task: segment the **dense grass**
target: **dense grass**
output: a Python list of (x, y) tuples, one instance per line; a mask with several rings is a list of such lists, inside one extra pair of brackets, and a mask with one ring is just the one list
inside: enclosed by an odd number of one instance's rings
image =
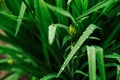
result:
[(119, 37), (120, 31), (119, 33), (120, 27), (120, 0), (0, 0), (0, 27), (5, 33), (6, 35), (0, 34), (0, 39), (7, 44), (0, 45), (0, 55), (6, 55), (7, 57), (3, 59), (0, 59), (0, 70), (5, 70), (9, 72), (2, 80), (18, 80), (22, 75), (26, 74), (29, 80), (120, 80), (120, 64), (119, 66), (120, 60), (120, 41)]

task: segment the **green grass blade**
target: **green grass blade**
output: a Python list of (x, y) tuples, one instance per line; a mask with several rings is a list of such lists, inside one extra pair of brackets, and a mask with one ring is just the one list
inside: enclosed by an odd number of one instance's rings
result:
[(22, 17), (23, 17), (26, 10), (26, 4), (25, 6), (24, 2), (22, 2), (19, 14), (17, 22), (16, 28), (15, 37), (18, 33), (22, 22)]
[[(57, 7), (63, 9), (64, 9), (64, 5), (66, 4), (64, 0), (56, 0)], [(57, 14), (58, 19), (57, 17), (59, 23), (63, 23), (62, 24), (65, 22), (65, 17), (63, 15), (59, 14)]]
[(89, 80), (96, 80), (96, 54), (95, 47), (93, 46), (87, 46), (87, 53), (88, 57), (89, 71)]
[(69, 27), (65, 25), (61, 24), (52, 24), (55, 25), (66, 30), (67, 31), (69, 31)]
[[(34, 5), (35, 9), (35, 14), (36, 24), (38, 28), (41, 35), (41, 39), (44, 41), (48, 41), (46, 40), (47, 38), (48, 32), (47, 34), (48, 30), (48, 26), (52, 24), (53, 22), (52, 17), (51, 19), (51, 15), (48, 9), (47, 5), (44, 0), (34, 0), (34, 3), (35, 7)], [(43, 33), (44, 33), (44, 34), (43, 35)]]
[(77, 18), (76, 19), (78, 20), (85, 16), (86, 16), (91, 13), (100, 9), (106, 6), (112, 1), (114, 0), (104, 0), (98, 3), (94, 6), (88, 10), (86, 11)]
[(0, 40), (1, 40), (7, 43), (12, 44), (12, 45), (17, 47), (19, 45), (6, 36), (0, 34)]
[(54, 78), (56, 78), (56, 74), (49, 74), (41, 78), (39, 79), (41, 80), (50, 80)]
[(118, 7), (114, 9), (110, 12), (109, 12), (108, 16), (111, 16), (109, 17), (117, 15), (120, 10), (120, 6), (118, 6)]
[(53, 24), (48, 27), (49, 28), (48, 31), (48, 39), (50, 46), (52, 44), (55, 38), (56, 31), (57, 27), (59, 27), (65, 29), (67, 32), (69, 28), (67, 26), (60, 24)]
[(15, 50), (5, 46), (0, 46), (0, 52), (6, 54), (10, 56), (17, 61), (22, 62), (20, 63), (25, 63), (24, 59), (19, 55), (18, 55), (16, 50), (15, 52)]
[(5, 59), (0, 59), (0, 63), (5, 63), (10, 60), (12, 60), (12, 58), (3, 58)]
[(84, 72), (80, 70), (76, 70), (75, 73), (81, 74), (85, 76), (87, 76), (89, 75)]
[(7, 46), (3, 45), (0, 45), (0, 50), (1, 54), (4, 53), (5, 55), (9, 55), (10, 56), (17, 61), (19, 61), (19, 62), (24, 64), (24, 63), (28, 64), (26, 63), (31, 63), (31, 66), (33, 63), (34, 66), (38, 66), (37, 65), (32, 56), (28, 53), (26, 53), (19, 48), (11, 46), (12, 45), (5, 45)]
[(70, 18), (75, 26), (77, 27), (77, 25), (76, 21), (70, 13), (60, 8), (58, 8), (49, 4), (47, 4), (48, 8), (52, 10), (54, 12), (56, 12)]
[(49, 28), (48, 34), (49, 44), (51, 45), (53, 43), (55, 36), (57, 26), (53, 25), (50, 25)]
[(97, 46), (95, 47), (96, 49), (96, 57), (98, 64), (98, 66), (100, 74), (101, 80), (106, 80), (105, 69), (104, 62), (103, 49)]
[(40, 36), (40, 38), (42, 42), (42, 46), (43, 50), (42, 48), (44, 55), (43, 53), (44, 57), (44, 58), (48, 67), (50, 68), (50, 64), (51, 66), (50, 62), (48, 50), (48, 26), (53, 23), (50, 13), (48, 9), (47, 5), (44, 0), (34, 0), (35, 8), (35, 14), (36, 24), (38, 29), (40, 33), (41, 38)]
[(58, 76), (57, 74), (57, 78), (63, 71), (70, 61), (77, 51), (86, 40), (93, 32), (97, 27), (96, 25), (92, 24), (90, 25), (89, 26), (83, 33), (80, 37), (76, 44), (75, 45), (72, 50), (67, 57), (64, 62), (60, 70), (59, 71)]
[(106, 13), (104, 14), (109, 13), (109, 10), (114, 6), (112, 1), (105, 7), (103, 8), (105, 9), (103, 9), (101, 14), (103, 14)]
[(113, 40), (113, 39), (116, 34), (120, 29), (120, 23), (119, 25), (120, 21), (119, 20), (118, 25), (116, 22), (117, 25), (115, 27), (115, 24), (113, 29), (106, 39), (102, 45), (105, 49), (106, 48), (108, 47), (108, 43)]
[(88, 0), (84, 0), (82, 7), (82, 11), (83, 13), (87, 10), (88, 6)]
[(120, 65), (117, 65), (117, 75), (116, 80), (120, 80)]
[(113, 59), (111, 58), (116, 59), (119, 61), (120, 59), (120, 55), (116, 54), (118, 53), (112, 53), (114, 54), (110, 54), (103, 56), (106, 58), (110, 58)]
[[(13, 15), (17, 15), (18, 17), (20, 8), (22, 1), (23, 0), (11, 0), (13, 1), (8, 0), (4, 0), (6, 5), (9, 10), (10, 11), (11, 11)], [(13, 6), (13, 4), (14, 4), (14, 5)]]
[(18, 80), (20, 76), (20, 74), (18, 73), (13, 73), (11, 74), (5, 78), (3, 79), (0, 80)]
[[(0, 29), (1, 29), (9, 33), (10, 34), (14, 34), (15, 28), (12, 26), (16, 24), (15, 21), (16, 21), (16, 17), (5, 13), (0, 11), (0, 23), (1, 21), (0, 25)], [(8, 30), (8, 28), (9, 28), (9, 29)]]
[(71, 6), (72, 10), (72, 15), (75, 19), (76, 18), (80, 15), (82, 10), (81, 7), (82, 4), (79, 2), (82, 0), (73, 0), (70, 2), (72, 3), (67, 6)]
[(67, 3), (68, 6), (72, 1), (73, 0), (68, 0)]
[(56, 0), (57, 7), (62, 8), (63, 8), (63, 3), (62, 5), (63, 1), (61, 0)]

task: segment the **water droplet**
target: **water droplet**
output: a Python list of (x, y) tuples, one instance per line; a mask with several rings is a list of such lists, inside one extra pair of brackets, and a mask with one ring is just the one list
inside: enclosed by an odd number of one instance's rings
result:
[(118, 12), (117, 15), (118, 17), (120, 14), (120, 12)]
[(64, 69), (65, 68), (60, 69), (63, 71)]
[(85, 34), (85, 32), (82, 33)]

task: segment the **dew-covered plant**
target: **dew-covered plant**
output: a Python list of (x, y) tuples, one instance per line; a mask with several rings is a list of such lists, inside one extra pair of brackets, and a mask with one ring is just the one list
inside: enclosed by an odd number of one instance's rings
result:
[(18, 80), (23, 78), (27, 78), (27, 80), (116, 80), (120, 80), (120, 49), (120, 41), (119, 37), (120, 31), (119, 33), (120, 27), (120, 0), (0, 0), (0, 29), (6, 34), (0, 34), (0, 40), (6, 44), (0, 45), (0, 56), (5, 56), (5, 58), (0, 59), (0, 70), (4, 70), (8, 73), (0, 80)]

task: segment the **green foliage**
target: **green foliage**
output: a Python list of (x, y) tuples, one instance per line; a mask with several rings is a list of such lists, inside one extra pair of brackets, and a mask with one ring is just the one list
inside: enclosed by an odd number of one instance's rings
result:
[(90, 80), (115, 80), (113, 79), (119, 80), (120, 78), (120, 41), (119, 37), (120, 31), (119, 33), (120, 27), (120, 0), (63, 0), (1, 0), (0, 7), (0, 29), (6, 34), (0, 34), (0, 40), (5, 42), (5, 44), (0, 44), (0, 56), (4, 55), (6, 58), (0, 59), (0, 70), (5, 70), (9, 73), (1, 80), (18, 80), (21, 76), (26, 74), (28, 76), (27, 79), (32, 80)]
[(95, 25), (91, 24), (83, 33), (76, 43), (74, 47), (72, 49), (68, 56), (64, 62), (57, 76), (59, 76), (64, 69), (68, 64), (77, 51), (82, 45), (89, 36), (97, 27)]
[(92, 45), (91, 47), (87, 46), (87, 53), (88, 57), (89, 71), (89, 79), (92, 80), (96, 80), (96, 54), (95, 49)]

